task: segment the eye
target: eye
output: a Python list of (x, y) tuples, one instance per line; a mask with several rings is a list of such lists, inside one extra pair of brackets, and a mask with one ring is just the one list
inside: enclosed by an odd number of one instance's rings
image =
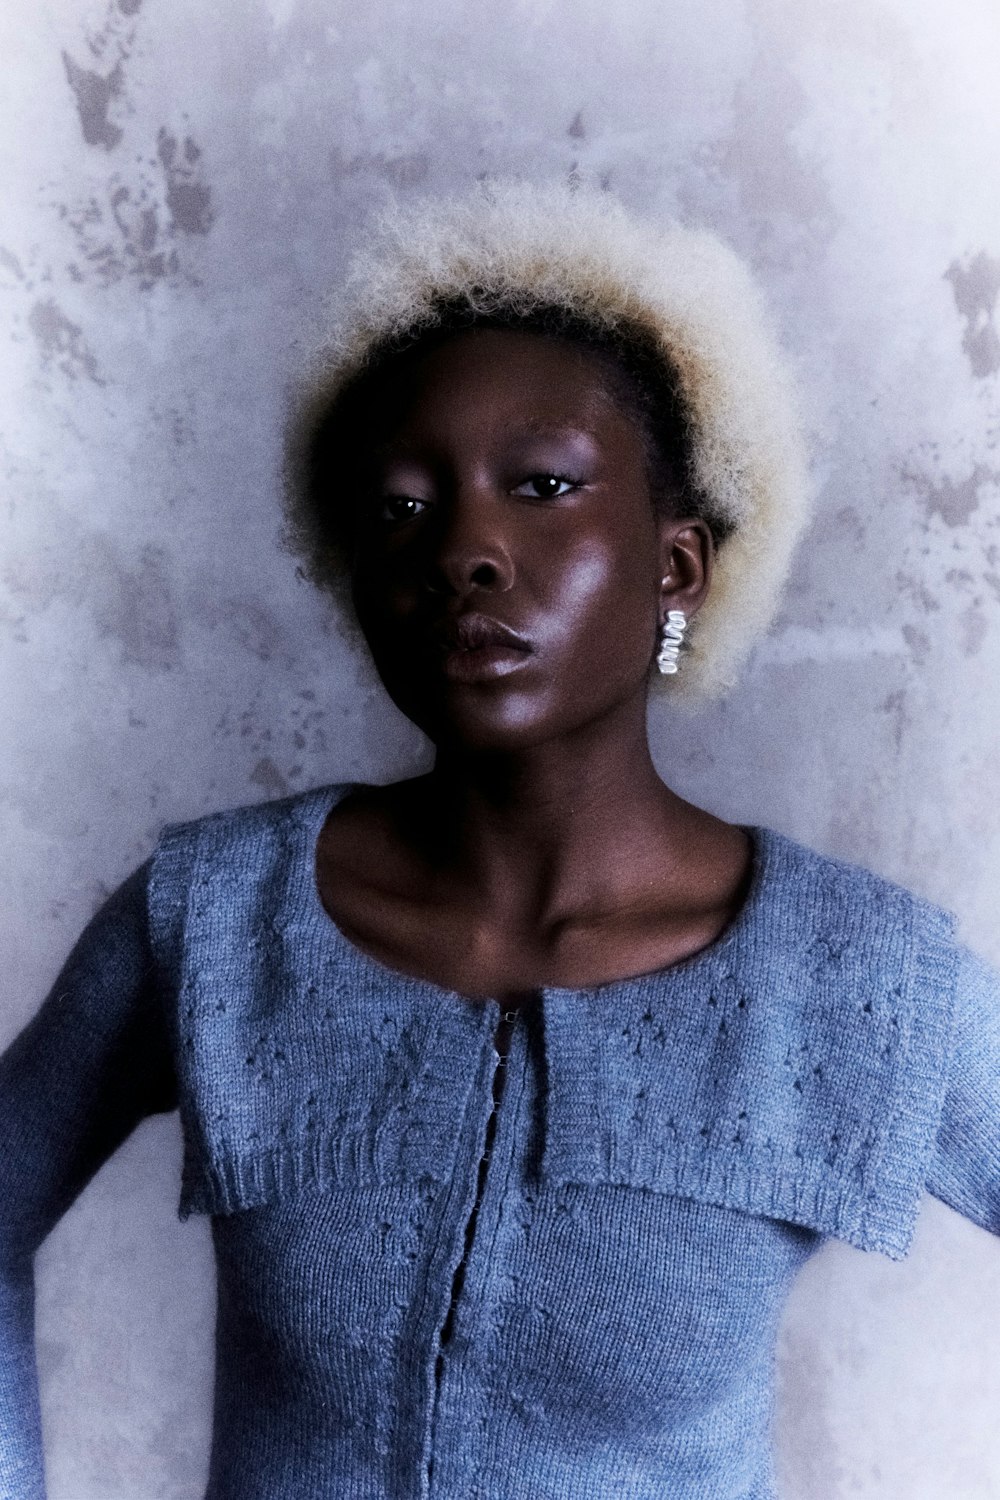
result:
[(554, 473), (543, 472), (530, 475), (512, 490), (512, 494), (547, 499), (562, 496), (579, 487), (579, 481)]
[(378, 514), (379, 520), (392, 523), (408, 521), (420, 514), (427, 503), (411, 496), (401, 495), (389, 495), (382, 497)]

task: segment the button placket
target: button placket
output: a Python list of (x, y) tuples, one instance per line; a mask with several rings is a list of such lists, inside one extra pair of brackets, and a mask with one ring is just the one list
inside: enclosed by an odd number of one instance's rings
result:
[[(477, 1319), (476, 1309), (488, 1290), (491, 1279), (489, 1266), (502, 1214), (493, 1189), (494, 1174), (498, 1171), (496, 1138), (501, 1104), (508, 1092), (509, 1073), (517, 1078), (517, 1071), (510, 1069), (510, 1048), (518, 1046), (520, 1055), (527, 1056), (522, 1041), (523, 1029), (513, 1030), (520, 1011), (501, 1011), (493, 1042), (507, 1023), (507, 1047), (499, 1052), (494, 1044), (495, 1061), (492, 1072), (493, 1107), (487, 1120), (486, 1143), (478, 1159), (479, 1184), (474, 1205), (467, 1220), (465, 1249), (453, 1275), (454, 1288), (439, 1336), (435, 1368), (434, 1413), (431, 1429), (434, 1446), (428, 1460), (428, 1480), (451, 1484), (452, 1476), (440, 1466), (447, 1461), (440, 1455), (441, 1419), (457, 1399), (460, 1410), (465, 1411), (470, 1393), (465, 1387), (469, 1371), (464, 1368), (464, 1338), (456, 1348), (453, 1323), (463, 1308), (462, 1330), (465, 1335), (467, 1318)], [(511, 1127), (511, 1114), (519, 1112), (520, 1092), (503, 1111), (505, 1142)], [(456, 1397), (456, 1379), (464, 1387), (460, 1397)], [(469, 1279), (470, 1267), (474, 1267), (473, 1278)], [(450, 1430), (451, 1423), (446, 1421), (445, 1430)], [(488, 1208), (485, 1223), (483, 1209)]]

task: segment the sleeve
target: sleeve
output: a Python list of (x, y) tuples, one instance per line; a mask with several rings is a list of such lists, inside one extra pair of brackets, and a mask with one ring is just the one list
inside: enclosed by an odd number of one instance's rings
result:
[(956, 986), (955, 1030), (947, 1086), (926, 1185), (931, 1194), (980, 1226), (1000, 1235), (1000, 974), (967, 948), (961, 947)]
[(34, 1255), (41, 1242), (101, 1165), (144, 1116), (176, 1107), (176, 1088), (171, 1049), (155, 980), (147, 926), (148, 863), (127, 880), (92, 920), (77, 943), (40, 1010), (0, 1059), (0, 1500), (44, 1500), (43, 1463), (34, 1340)]

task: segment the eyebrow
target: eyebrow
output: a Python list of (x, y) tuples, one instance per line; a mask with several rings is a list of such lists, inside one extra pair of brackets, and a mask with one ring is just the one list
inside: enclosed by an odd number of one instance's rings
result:
[[(517, 431), (530, 439), (565, 441), (577, 441), (592, 445), (598, 441), (598, 435), (594, 427), (576, 422), (553, 422), (542, 418), (528, 417)], [(370, 452), (370, 461), (376, 464), (388, 462), (422, 462), (422, 457), (418, 450), (405, 441), (397, 446), (398, 439), (392, 437), (387, 442), (374, 445)]]
[(579, 436), (591, 439), (597, 437), (593, 426), (577, 422), (569, 423), (552, 422), (539, 418), (529, 418), (525, 424), (528, 430), (534, 435), (560, 437), (574, 437)]

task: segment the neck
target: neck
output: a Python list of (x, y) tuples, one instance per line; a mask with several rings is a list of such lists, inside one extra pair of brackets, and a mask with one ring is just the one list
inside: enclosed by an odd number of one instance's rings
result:
[(470, 887), (498, 914), (513, 919), (555, 919), (582, 906), (617, 907), (638, 896), (656, 869), (662, 881), (664, 860), (690, 847), (693, 809), (661, 782), (650, 756), (643, 711), (588, 726), (570, 735), (511, 753), (475, 753), (447, 746), (440, 747), (433, 771), (419, 779), (419, 794), (409, 804), (409, 834), (421, 844), (430, 862)]

